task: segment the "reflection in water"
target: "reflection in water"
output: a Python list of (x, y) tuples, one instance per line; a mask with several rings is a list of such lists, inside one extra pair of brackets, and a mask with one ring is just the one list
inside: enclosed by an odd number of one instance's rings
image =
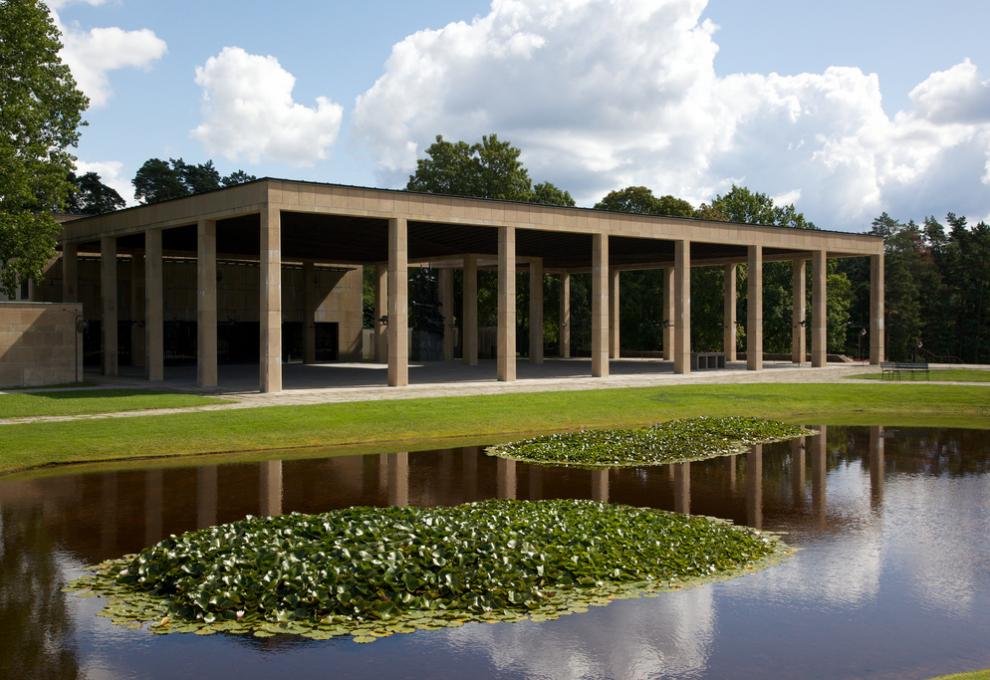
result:
[(763, 529), (763, 445), (755, 445), (746, 455), (746, 494), (747, 524), (758, 529)]
[[(259, 659), (296, 660), (305, 675), (338, 666), (344, 676), (418, 675), (406, 666), (421, 653), (431, 660), (419, 674), (461, 676), (463, 661), (480, 676), (643, 677), (661, 670), (670, 676), (771, 677), (777, 672), (797, 677), (858, 677), (866, 668), (909, 677), (990, 664), (990, 542), (990, 460), (984, 432), (818, 427), (820, 435), (755, 448), (739, 456), (662, 467), (591, 470), (530, 465), (486, 456), (478, 446), (455, 450), (100, 473), (0, 482), (0, 677), (72, 676), (91, 672), (106, 677), (197, 675), (200, 663), (245, 677), (277, 677), (281, 667), (258, 666)], [(73, 567), (134, 551), (166, 535), (259, 513), (314, 512), (354, 505), (447, 505), (481, 498), (579, 498), (716, 516), (786, 534), (786, 541), (803, 548), (794, 558), (757, 575), (647, 600), (620, 603), (547, 624), (479, 625), (392, 640), (357, 650), (349, 645), (174, 637), (161, 639), (112, 627), (74, 599), (68, 608), (60, 589)]]

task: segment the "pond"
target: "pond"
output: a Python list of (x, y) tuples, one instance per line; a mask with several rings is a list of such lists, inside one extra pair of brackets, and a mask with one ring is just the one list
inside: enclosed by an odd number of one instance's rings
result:
[[(270, 677), (743, 678), (924, 678), (941, 673), (990, 667), (990, 433), (983, 431), (810, 426), (824, 434), (755, 448), (737, 456), (669, 466), (598, 471), (534, 466), (486, 456), (481, 447), (415, 452), (192, 466), (180, 462), (106, 472), (68, 473), (0, 481), (0, 678), (63, 678)], [(362, 646), (346, 640), (310, 641), (282, 636), (266, 639), (184, 635), (156, 636), (118, 626), (96, 615), (101, 603), (61, 591), (86, 565), (142, 548), (169, 534), (258, 514), (319, 511), (356, 505), (442, 505), (493, 498), (587, 498), (715, 516), (779, 533), (800, 552), (788, 560), (759, 573), (649, 599), (626, 600), (554, 621), (489, 624), (395, 636)]]

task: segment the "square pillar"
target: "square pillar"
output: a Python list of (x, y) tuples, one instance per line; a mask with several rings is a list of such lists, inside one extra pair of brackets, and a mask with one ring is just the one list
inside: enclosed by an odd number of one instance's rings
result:
[(306, 365), (316, 363), (316, 337), (315, 316), (319, 303), (317, 299), (316, 270), (313, 262), (306, 260), (303, 264), (303, 318), (302, 329), (303, 361)]
[(677, 240), (675, 244), (675, 287), (674, 352), (674, 367), (675, 373), (684, 374), (691, 372), (691, 269), (690, 240)]
[(66, 303), (78, 301), (78, 246), (73, 243), (64, 243), (62, 254), (62, 300)]
[(621, 351), (620, 334), (620, 270), (610, 271), (609, 281), (610, 285), (609, 296), (609, 354), (610, 358), (616, 359), (620, 358)]
[(884, 253), (870, 256), (870, 363), (875, 365), (879, 364), (885, 360), (885, 282)]
[(130, 305), (131, 365), (137, 367), (143, 367), (145, 363), (145, 333), (144, 329), (145, 321), (145, 260), (144, 253), (133, 253), (131, 259), (130, 292)]
[(735, 264), (726, 264), (723, 269), (723, 351), (726, 362), (735, 361), (737, 357), (737, 327), (736, 323), (737, 291), (737, 268)]
[(200, 388), (215, 388), (218, 383), (217, 352), (217, 274), (216, 251), (216, 220), (199, 219), (197, 229), (197, 383)]
[(746, 331), (747, 365), (748, 370), (761, 370), (763, 366), (763, 255), (762, 246), (748, 246), (747, 261), (748, 272), (747, 281), (747, 327)]
[(374, 326), (375, 348), (375, 362), (380, 363), (387, 363), (388, 359), (387, 348), (387, 326), (386, 322), (388, 313), (388, 269), (386, 265), (377, 264), (375, 270), (375, 311)]
[(529, 264), (529, 362), (542, 365), (544, 358), (544, 268), (542, 259), (537, 258)]
[(454, 309), (453, 270), (448, 268), (439, 269), (439, 286), (441, 313), (443, 320), (443, 327), (442, 348), (444, 361), (452, 361), (454, 357), (454, 334), (455, 326)]
[(102, 312), (103, 346), (103, 374), (107, 376), (118, 376), (118, 299), (117, 274), (116, 237), (101, 237), (101, 290)]
[(462, 315), (462, 361), (469, 366), (476, 366), (478, 362), (478, 315), (477, 311), (478, 297), (478, 268), (476, 255), (465, 255), (463, 266)]
[(792, 363), (799, 364), (804, 362), (807, 354), (806, 343), (806, 281), (807, 261), (802, 259), (792, 261)]
[(827, 363), (827, 294), (826, 290), (827, 280), (827, 267), (826, 250), (813, 251), (812, 264), (812, 367), (824, 367)]
[(609, 287), (608, 266), (609, 262), (608, 245), (608, 234), (593, 234), (592, 273), (592, 345), (592, 377), (607, 377), (609, 373)]
[(663, 359), (667, 361), (673, 361), (674, 357), (675, 331), (675, 268), (666, 268), (662, 270), (663, 276), (663, 305), (661, 314)]
[(260, 219), (260, 391), (265, 392), (282, 391), (281, 333), (282, 316), (281, 293), (281, 236), (280, 211), (278, 207), (269, 204), (261, 211)]
[(404, 216), (388, 220), (388, 326), (388, 385), (396, 387), (408, 385), (408, 273), (407, 222)]
[(560, 304), (558, 329), (559, 347), (559, 353), (561, 358), (570, 358), (571, 347), (570, 326), (571, 321), (570, 302), (571, 275), (565, 271), (560, 274)]
[(515, 251), (515, 227), (498, 227), (498, 293), (497, 332), (498, 336), (497, 347), (497, 376), (499, 381), (512, 381), (516, 379), (516, 274)]
[(162, 242), (162, 230), (150, 229), (145, 232), (145, 339), (147, 374), (149, 381), (160, 381), (164, 379), (164, 350), (163, 346), (164, 336)]

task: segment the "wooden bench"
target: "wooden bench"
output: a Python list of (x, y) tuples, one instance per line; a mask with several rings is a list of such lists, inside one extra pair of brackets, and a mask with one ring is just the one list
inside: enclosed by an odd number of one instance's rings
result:
[(900, 379), (902, 375), (906, 374), (910, 375), (913, 380), (916, 375), (923, 373), (926, 379), (930, 379), (929, 366), (928, 362), (881, 362), (882, 380), (888, 377)]

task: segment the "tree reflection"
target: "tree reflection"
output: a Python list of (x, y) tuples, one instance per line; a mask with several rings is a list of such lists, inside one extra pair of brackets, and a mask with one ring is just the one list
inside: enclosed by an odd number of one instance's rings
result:
[(71, 619), (66, 606), (66, 595), (62, 592), (63, 580), (56, 560), (55, 544), (44, 526), (43, 510), (40, 506), (16, 509), (0, 506), (0, 636), (0, 678), (51, 678), (66, 679), (79, 677), (79, 667), (73, 648), (67, 643), (72, 631)]

